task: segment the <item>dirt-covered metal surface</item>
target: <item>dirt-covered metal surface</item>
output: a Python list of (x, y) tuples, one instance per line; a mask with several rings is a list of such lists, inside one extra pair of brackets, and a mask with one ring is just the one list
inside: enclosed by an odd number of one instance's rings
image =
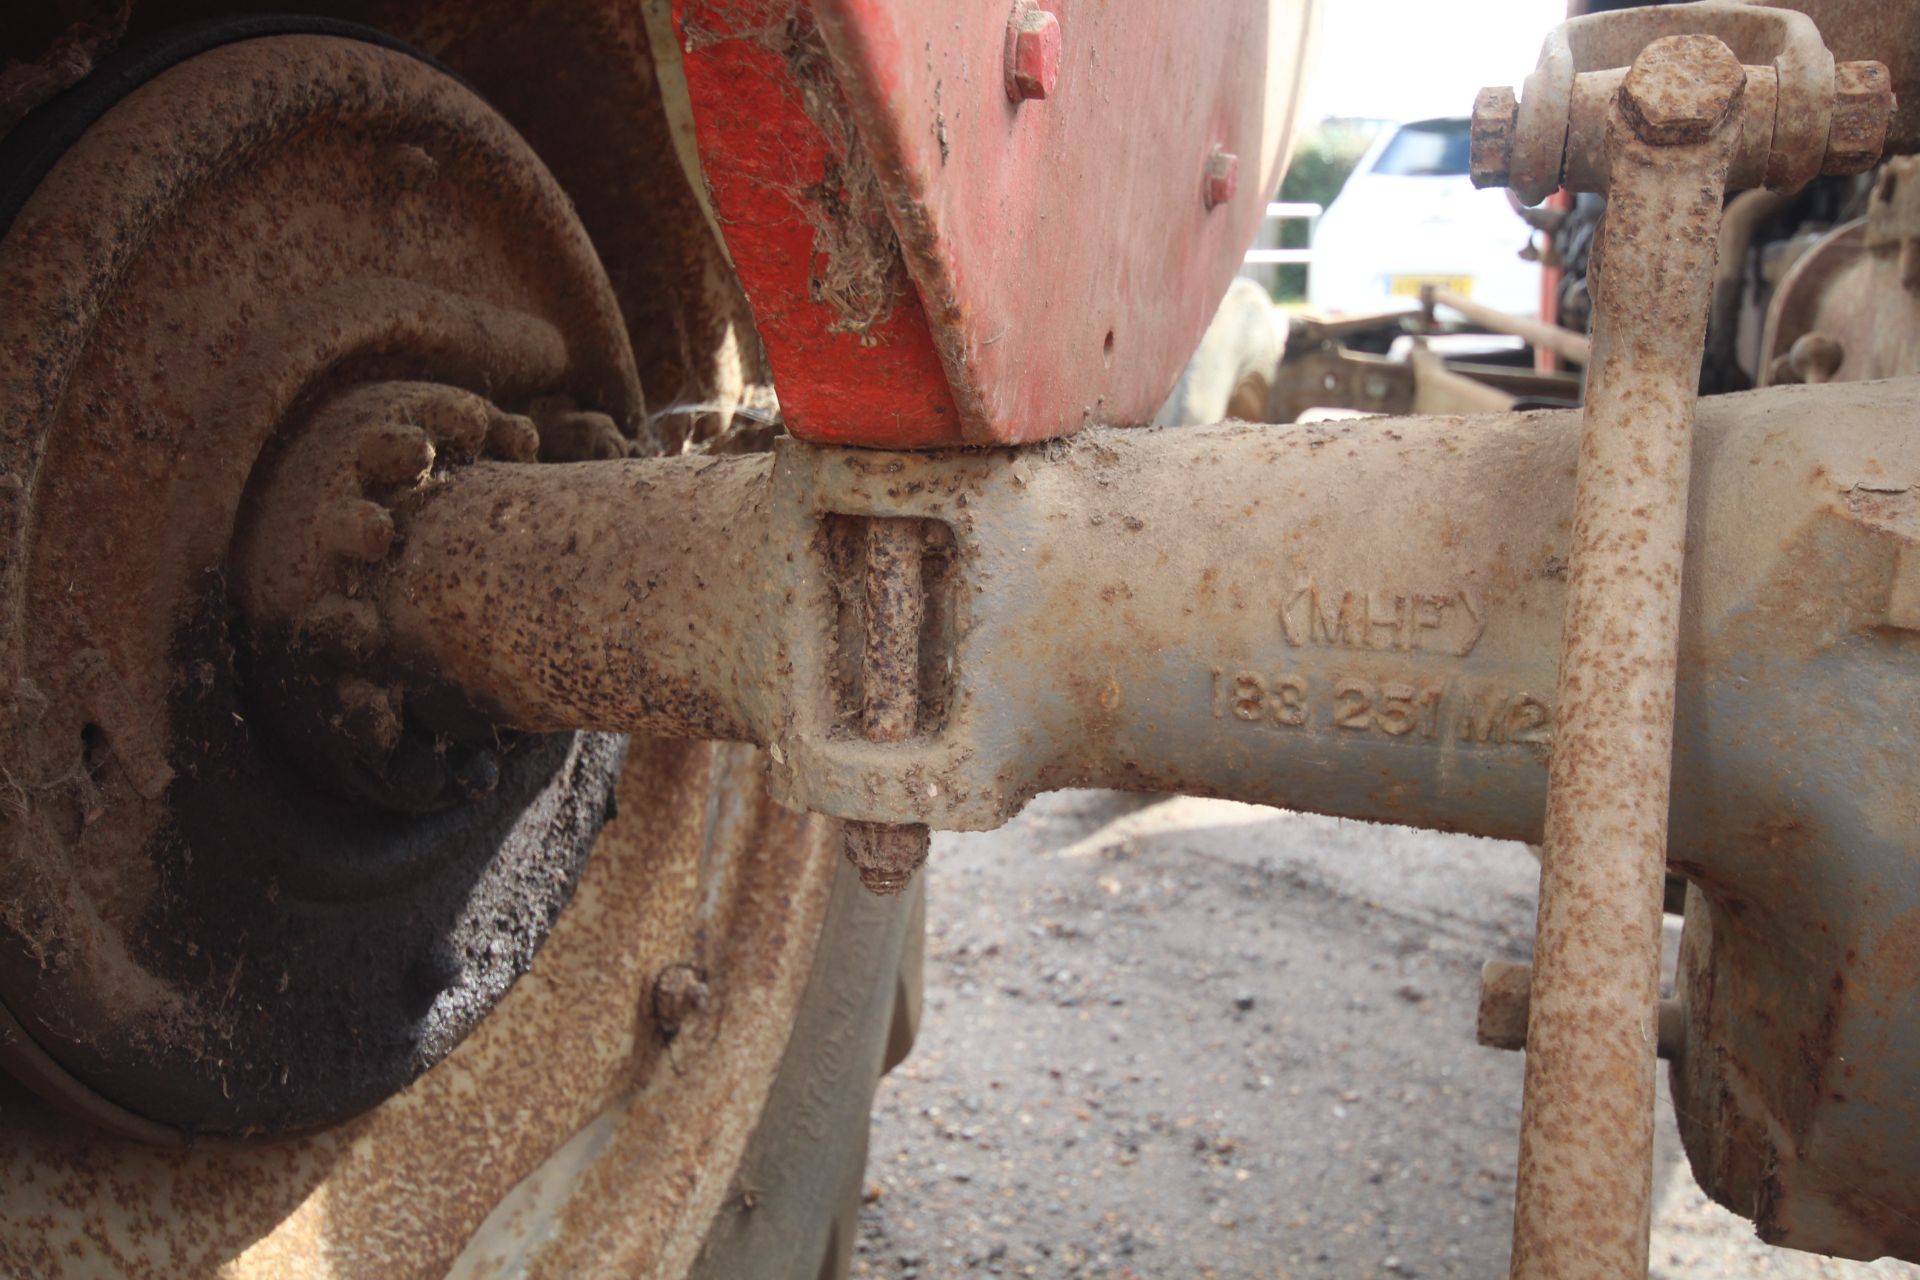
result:
[[(658, 430), (674, 446), (764, 431), (769, 377), (755, 325), (706, 202), (669, 0), (575, 0), (563, 5), (469, 3), (451, 7), (434, 0), (312, 0), (299, 13), (363, 24), (426, 53), (454, 71), (527, 138), (567, 191), (608, 273), (628, 325), (642, 383), (655, 391), (651, 412)], [(272, 21), (287, 8), (267, 0), (88, 0), (84, 3), (23, 4), (0, 34), (0, 125), (6, 127), (125, 48), (151, 47), (205, 22)], [(581, 129), (580, 120), (602, 114), (621, 121), (620, 129)]]
[[(859, 657), (860, 733), (871, 742), (901, 742), (919, 732), (927, 576), (923, 571), (930, 526), (916, 519), (881, 517), (865, 520), (862, 618), (864, 635)], [(845, 851), (869, 891), (884, 895), (902, 892), (929, 854), (929, 829), (922, 823), (874, 823), (855, 820), (845, 826)]]
[(1920, 165), (1912, 156), (1890, 160), (1877, 177), (1864, 217), (1836, 227), (1808, 249), (1783, 279), (1771, 303), (1759, 353), (1761, 385), (1836, 380), (1862, 380), (1903, 375), (1920, 369)]
[[(109, 1141), (0, 1087), (8, 1122), (0, 1131), (0, 1271), (62, 1280), (107, 1274), (158, 1279), (183, 1275), (486, 1276), (517, 1259), (537, 1274), (683, 1274), (717, 1208), (738, 1190), (731, 1178), (773, 1076), (812, 957), (840, 854), (832, 827), (774, 807), (754, 783), (761, 763), (741, 748), (636, 743), (620, 791), (620, 817), (605, 831), (571, 902), (528, 974), (444, 1063), (380, 1107), (340, 1126), (270, 1144), (203, 1144), (177, 1153)], [(660, 976), (681, 965), (706, 973), (710, 1002), (665, 1036), (649, 1009)]]
[(1518, 1167), (1513, 1277), (1636, 1277), (1646, 1272), (1651, 1199), (1660, 913), (1667, 858), (1675, 706), (1696, 394), (1722, 202), (1743, 120), (1747, 77), (1731, 49), (1713, 36), (1685, 35), (1657, 39), (1636, 56), (1621, 85), (1606, 129), (1608, 215), (1595, 256), (1595, 325), (1582, 422), (1543, 841), (1540, 897), (1526, 1035), (1527, 1073)]
[(963, 439), (963, 422), (930, 332), (928, 316), (913, 287), (871, 154), (857, 127), (812, 4), (802, 0), (676, 0), (675, 18), (708, 187), (778, 380), (787, 428), (806, 438), (915, 445)]
[[(1512, 1267), (1514, 1276), (1638, 1276), (1646, 1271), (1658, 973), (1655, 947), (1663, 870), (1685, 856), (1685, 833), (1666, 824), (1688, 807), (1669, 771), (1684, 771), (1687, 670), (1685, 600), (1700, 593), (1689, 552), (1699, 532), (1681, 517), (1696, 451), (1688, 447), (1725, 193), (1752, 185), (1790, 192), (1818, 173), (1857, 174), (1877, 160), (1893, 117), (1892, 76), (1881, 62), (1838, 63), (1804, 15), (1709, 3), (1587, 15), (1554, 31), (1511, 122), (1500, 93), (1482, 94), (1475, 182), (1509, 182), (1529, 201), (1560, 185), (1609, 197), (1592, 267), (1596, 307), (1557, 694), (1531, 1006)], [(1699, 1011), (1717, 1006), (1716, 986), (1751, 981), (1752, 963), (1696, 966), (1667, 1038), (1681, 1043), (1675, 1077), (1682, 1115), (1699, 1115), (1717, 1089), (1717, 1120), (1686, 1123), (1702, 1181), (1728, 1204), (1748, 1206), (1769, 1238), (1856, 1257), (1912, 1251), (1886, 1211), (1915, 1197), (1900, 1177), (1880, 1178), (1864, 1197), (1837, 1197), (1803, 1162), (1814, 1133), (1785, 1121), (1776, 1098), (1793, 1067), (1780, 1053), (1732, 1043), (1741, 1033)], [(1793, 354), (1808, 383), (1826, 381), (1840, 361), (1837, 343), (1810, 335)], [(1726, 927), (1712, 890), (1689, 912), (1695, 942)], [(1837, 979), (1819, 1017), (1837, 1017), (1846, 987)], [(1723, 1144), (1711, 1159), (1697, 1158), (1704, 1133)], [(1784, 578), (1805, 588), (1804, 569), (1783, 563)]]
[[(584, 467), (565, 477), (583, 521), (595, 510), (623, 514), (557, 534), (518, 513), (565, 497), (559, 478), (541, 470), (479, 465), (424, 493), (412, 540), (385, 591), (408, 602), (402, 642), (433, 646), (448, 671), (492, 699), (526, 698), (517, 715), (560, 717), (598, 706), (602, 723), (695, 733), (719, 729), (780, 745), (775, 778), (795, 802), (853, 816), (969, 828), (997, 825), (1034, 791), (1080, 777), (1171, 790), (1199, 787), (1359, 811), (1399, 812), (1420, 823), (1536, 832), (1560, 613), (1578, 416), (1541, 413), (1470, 419), (1388, 419), (1279, 428), (1241, 426), (1101, 433), (1049, 450), (924, 456), (792, 448), (772, 459), (631, 461)], [(1715, 536), (1766, 475), (1797, 476), (1765, 509), (1783, 539), (1845, 499), (1836, 476), (1899, 466), (1898, 388), (1825, 388), (1715, 401), (1704, 410), (1700, 453), (1711, 478), (1691, 517), (1711, 587), (1724, 610), (1785, 565), (1741, 539)], [(827, 527), (842, 515), (909, 515), (948, 526), (954, 539), (955, 619), (950, 632), (924, 631), (953, 673), (944, 729), (899, 744), (869, 743), (846, 720), (834, 688), (842, 644)], [(540, 576), (555, 537), (577, 538), (579, 566), (556, 583)], [(440, 576), (463, 537), (491, 572)], [(1297, 752), (1368, 763), (1351, 768), (1275, 768)], [(1368, 503), (1381, 493), (1397, 498), (1389, 524)], [(1835, 414), (1856, 424), (1844, 437), (1821, 432)], [(618, 654), (641, 648), (659, 681)], [(653, 502), (639, 513), (613, 495), (645, 493)], [(1040, 530), (1059, 545), (1022, 560)], [(1063, 646), (1072, 659), (1058, 669), (1036, 659)]]
[(1887, 154), (1908, 154), (1920, 147), (1920, 5), (1911, 0), (1761, 0), (1776, 7), (1792, 8), (1810, 16), (1838, 60), (1876, 60), (1887, 66), (1898, 107), (1887, 134)]
[[(1835, 55), (1812, 20), (1794, 8), (1701, 0), (1694, 3), (1643, 7), (1578, 16), (1549, 33), (1538, 65), (1526, 79), (1517, 108), (1509, 118), (1503, 89), (1476, 116), (1485, 143), (1473, 167), (1479, 185), (1509, 185), (1527, 203), (1537, 203), (1564, 184), (1571, 190), (1605, 189), (1608, 123), (1627, 68), (1650, 43), (1674, 36), (1709, 35), (1725, 43), (1743, 66), (1750, 109), (1739, 133), (1730, 168), (1730, 189), (1764, 185), (1773, 190), (1796, 190), (1820, 173), (1857, 173), (1870, 166), (1891, 126), (1893, 77), (1882, 62), (1856, 63), (1837, 73)], [(1871, 50), (1850, 55), (1867, 59), (1887, 56)]]
[[(1259, 221), (1291, 140), (1312, 7), (1293, 0), (1242, 0), (1182, 13), (1065, 3), (1037, 12), (1032, 40), (1020, 41), (1015, 11), (989, 14), (972, 3), (889, 6), (785, 0), (687, 0), (675, 6), (707, 175), (735, 263), (756, 306), (792, 431), (802, 439), (901, 448), (1046, 439), (1093, 424), (1147, 421), (1203, 330)], [(1120, 224), (1090, 236), (1088, 213), (1116, 189), (1130, 192)], [(1044, 45), (1051, 82), (1036, 68), (1019, 91), (1014, 63)], [(1229, 201), (1225, 173), (1244, 163), (1249, 178)], [(1115, 109), (1120, 96), (1156, 105), (1151, 113)]]
[[(1049, 449), (927, 456), (791, 447), (769, 459), (624, 461), (578, 469), (574, 569), (554, 576), (554, 536), (522, 513), (566, 500), (542, 469), (479, 465), (426, 492), (417, 515), (422, 561), (401, 558), (384, 591), (411, 602), (400, 634), (508, 711), (698, 735), (722, 730), (768, 744), (774, 789), (788, 804), (864, 820), (970, 830), (998, 825), (1037, 791), (1081, 784), (1205, 794), (1509, 838), (1538, 839), (1558, 710), (1553, 692), (1566, 596), (1579, 416), (1541, 414), (1093, 433)], [(1700, 885), (1713, 920), (1739, 919), (1754, 946), (1723, 971), (1720, 999), (1758, 965), (1774, 976), (1752, 994), (1805, 989), (1790, 1005), (1729, 1009), (1683, 1052), (1685, 1104), (1767, 1138), (1779, 1203), (1826, 1203), (1835, 1160), (1812, 1149), (1853, 1143), (1857, 1204), (1911, 1206), (1920, 1171), (1902, 1126), (1880, 1126), (1898, 1088), (1802, 1095), (1773, 1044), (1792, 1034), (1818, 1038), (1822, 1077), (1846, 1054), (1878, 1055), (1895, 1080), (1915, 1053), (1914, 1030), (1891, 1004), (1846, 999), (1790, 976), (1802, 959), (1898, 925), (1906, 894), (1862, 892), (1913, 857), (1905, 743), (1918, 731), (1900, 566), (1913, 563), (1920, 473), (1906, 439), (1904, 382), (1779, 389), (1703, 401), (1694, 440), (1676, 676), (1671, 859)], [(865, 633), (842, 626), (835, 529), (854, 517), (915, 518), (951, 531), (952, 626), (922, 628), (922, 672), (950, 671), (940, 727), (899, 742), (871, 742), (848, 716), (844, 681)], [(1856, 1252), (1913, 1249), (1870, 1209), (1850, 1227), (1802, 1216), (1779, 1238)], [(1758, 1074), (1716, 1103), (1699, 1090), (1728, 1088), (1717, 1062)], [(1742, 1172), (1701, 1180), (1739, 1204)], [(596, 487), (649, 496), (649, 506), (591, 498)]]
[[(148, 200), (78, 254), (36, 252), (0, 263), (51, 298), (38, 316), (90, 328), (7, 385), (61, 422), (9, 421), (0, 486), (8, 596), (37, 630), (6, 645), (8, 880), (17, 963), (0, 985), (59, 1013), (5, 1042), (50, 1093), (87, 1081), (145, 1109), (239, 1131), (304, 1123), (367, 1103), (448, 1050), (531, 959), (603, 818), (614, 749), (579, 726), (762, 743), (775, 796), (854, 820), (854, 850), (889, 874), (924, 855), (926, 826), (992, 827), (1042, 790), (1077, 784), (1192, 792), (1533, 839), (1549, 774), (1603, 756), (1576, 743), (1586, 692), (1672, 717), (1677, 787), (1670, 804), (1640, 759), (1583, 795), (1672, 827), (1671, 861), (1693, 881), (1674, 1092), (1702, 1183), (1783, 1244), (1916, 1255), (1915, 1061), (1911, 662), (1920, 615), (1920, 522), (1901, 386), (1785, 390), (1714, 406), (1690, 449), (1633, 377), (1618, 526), (1650, 519), (1639, 480), (1695, 467), (1695, 497), (1669, 504), (1665, 545), (1627, 548), (1619, 579), (1661, 562), (1661, 626), (1621, 637), (1579, 599), (1594, 570), (1575, 510), (1576, 424), (1554, 415), (1085, 436), (1070, 446), (926, 457), (785, 445), (773, 459), (617, 460), (711, 430), (759, 356), (695, 191), (635, 194), (672, 148), (665, 7), (605, 3), (553, 20), (571, 71), (551, 84), (513, 72), (543, 20), (490, 6), (448, 17), (421, 3), (373, 6), (483, 83), (570, 173), (613, 286), (551, 184), (517, 174), (512, 134), (475, 104), (417, 95), (371, 51), (322, 59), (359, 77), (346, 106), (241, 62), (208, 79), (194, 117), (246, 124), (211, 140), (220, 164), (127, 151)], [(663, 773), (646, 839), (681, 859), (641, 902), (611, 889), (557, 990), (521, 983), (522, 1020), (361, 1122), (277, 1148), (136, 1157), (138, 1190), (73, 1210), (104, 1159), (28, 1124), (0, 1152), (31, 1190), (19, 1263), (181, 1270), (236, 1251), (263, 1273), (323, 1248), (351, 1271), (435, 1274), (486, 1216), (462, 1268), (529, 1257), (560, 1273), (610, 1256), (678, 1268), (716, 1206), (808, 948), (820, 826), (770, 817), (745, 750), (642, 752)], [(873, 55), (887, 16), (857, 0), (810, 6), (686, 0), (681, 25), (698, 96), (725, 103), (726, 165), (710, 170), (738, 247), (777, 262), (760, 296), (781, 325), (801, 434), (909, 443), (1046, 434), (1116, 414), (1124, 396), (1057, 413), (1063, 392), (1145, 376), (1099, 308), (1075, 308), (1062, 361), (1020, 336), (1060, 305), (999, 270), (1013, 302), (950, 315), (966, 227), (934, 223), (945, 168), (987, 137), (944, 109), (953, 81)], [(1680, 149), (1732, 127), (1725, 165), (1740, 180), (1858, 171), (1879, 149), (1903, 66), (1824, 61), (1799, 21), (1718, 4), (1694, 7), (1734, 44), (1745, 117), (1726, 127), (1691, 110), (1715, 78), (1651, 65), (1637, 88), (1595, 27), (1550, 50), (1546, 92), (1488, 103), (1475, 172), (1618, 187), (1608, 275), (1693, 313), (1653, 251), (1712, 257), (1706, 188), (1671, 236), (1606, 137), (1618, 101), (1646, 139)], [(1094, 18), (1056, 24), (1063, 62), (1012, 97), (985, 72), (1021, 164), (1052, 146), (1041, 112), (1072, 113)], [(1910, 367), (1855, 355), (1900, 325), (1836, 337), (1840, 289), (1784, 366), (1809, 384)], [(738, 795), (792, 858), (749, 885), (713, 843)], [(1616, 999), (1648, 1019), (1637, 925), (1604, 939), (1640, 976), (1618, 984), (1575, 956), (1575, 1017)], [(1871, 297), (1905, 306), (1914, 243), (1887, 188)], [(422, 1198), (423, 1227), (354, 1239), (377, 1196), (469, 1163)], [(1559, 1238), (1610, 1232), (1583, 1164), (1571, 1200), (1535, 1202)], [(204, 1207), (204, 1240), (129, 1222), (157, 1195)], [(1648, 1043), (1558, 1056), (1591, 1077), (1650, 1072)], [(599, 94), (644, 121), (604, 140), (556, 105)], [(452, 1144), (441, 1138), (460, 1089), (516, 1101)], [(611, 955), (621, 975), (585, 1041), (563, 1023)], [(1633, 1138), (1645, 1111), (1575, 1087), (1572, 1110)], [(446, 425), (387, 410), (435, 383), (471, 399)], [(1619, 677), (1620, 655), (1648, 639), (1673, 677), (1666, 695)], [(667, 371), (648, 415), (618, 334), (644, 315), (643, 364)], [(292, 518), (281, 497), (320, 456), (344, 483)], [(750, 927), (747, 941), (684, 920), (672, 890)], [(634, 1179), (652, 1198), (617, 1222), (584, 1207)], [(706, 846), (689, 871), (680, 842), (705, 797)], [(380, 439), (342, 452), (301, 446), (373, 426)], [(564, 1080), (540, 1080), (545, 1048), (575, 1052)], [(298, 124), (324, 109), (347, 121), (337, 137)], [(916, 609), (890, 590), (918, 558)], [(1233, 198), (1196, 181), (1198, 218)], [(141, 1124), (77, 1087), (98, 1118)], [(98, 203), (123, 175), (64, 193)], [(268, 232), (235, 253), (235, 222)], [(685, 1081), (683, 1051), (717, 1070)], [(441, 1127), (407, 1110), (431, 1094)]]
[[(30, 1039), (99, 1095), (174, 1129), (242, 1133), (298, 1127), (361, 1109), (445, 1055), (526, 966), (565, 901), (603, 815), (620, 748), (608, 741), (527, 738), (495, 758), (484, 794), (409, 817), (340, 807), (290, 759), (263, 696), (289, 676), (270, 638), (243, 625), (227, 557), (249, 513), (256, 460), (277, 457), (331, 396), (357, 382), (405, 375), (519, 401), (563, 390), (642, 430), (642, 406), (613, 298), (567, 203), (523, 143), (466, 89), (413, 56), (345, 38), (287, 35), (227, 43), (157, 72), (94, 123), (21, 208), (0, 251), (9, 300), (0, 368), (0, 587), (8, 601), (0, 683), (7, 793), (0, 990)], [(377, 547), (350, 537), (327, 549), (349, 563)], [(316, 680), (330, 670), (323, 656), (296, 677)]]

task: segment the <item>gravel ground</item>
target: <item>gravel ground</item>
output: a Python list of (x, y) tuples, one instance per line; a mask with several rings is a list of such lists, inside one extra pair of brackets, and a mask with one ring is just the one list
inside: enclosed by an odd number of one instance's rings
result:
[[(854, 1276), (1262, 1277), (1492, 1277), (1505, 1275), (1522, 1073), (1521, 1056), (1477, 1047), (1472, 1032), (1479, 965), (1488, 957), (1527, 958), (1537, 869), (1525, 847), (1301, 816), (1224, 802), (1080, 792), (1045, 796), (1003, 830), (982, 835), (937, 837), (929, 877), (926, 1011), (915, 1054), (880, 1086)], [(1666, 1109), (1658, 1130), (1654, 1277), (1920, 1277), (1920, 1267), (1836, 1262), (1762, 1247), (1745, 1222), (1711, 1204), (1692, 1182)]]

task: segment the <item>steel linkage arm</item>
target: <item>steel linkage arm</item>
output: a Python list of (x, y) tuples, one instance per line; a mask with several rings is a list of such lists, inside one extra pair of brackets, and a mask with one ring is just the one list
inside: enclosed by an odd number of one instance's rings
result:
[(1706, 35), (1657, 40), (1638, 56), (1621, 87), (1607, 133), (1609, 213), (1593, 272), (1597, 313), (1580, 454), (1556, 705), (1560, 716), (1550, 765), (1529, 1020), (1512, 1269), (1514, 1277), (1645, 1276), (1649, 1235), (1661, 924), (1671, 780), (1673, 712), (1694, 407), (1723, 191), (1741, 120), (1745, 73), (1725, 43)]
[[(1742, 7), (1705, 5), (1605, 15), (1569, 24), (1552, 38), (1524, 105), (1503, 90), (1485, 90), (1476, 106), (1476, 181), (1503, 180), (1520, 159), (1518, 186), (1535, 199), (1561, 184), (1605, 191), (1609, 207), (1592, 262), (1595, 320), (1579, 460), (1548, 787), (1516, 1197), (1512, 1274), (1529, 1280), (1645, 1276), (1648, 1262), (1661, 924), (1673, 766), (1673, 733), (1695, 404), (1723, 201), (1736, 163), (1773, 186), (1796, 185), (1820, 169), (1836, 135), (1843, 141), (1829, 168), (1858, 167), (1859, 102), (1834, 118), (1834, 63), (1804, 18), (1770, 20)], [(1774, 57), (1756, 68), (1697, 23)], [(1844, 84), (1887, 80), (1877, 63), (1845, 68)], [(1883, 135), (1891, 101), (1867, 106), (1866, 125)], [(1567, 93), (1563, 110), (1551, 110), (1553, 81)]]

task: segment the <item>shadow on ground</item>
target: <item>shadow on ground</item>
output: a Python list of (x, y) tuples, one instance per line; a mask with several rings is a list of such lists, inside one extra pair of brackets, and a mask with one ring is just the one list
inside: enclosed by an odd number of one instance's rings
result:
[[(1489, 1277), (1506, 1274), (1522, 1058), (1478, 1047), (1472, 1038), (1479, 967), (1487, 958), (1528, 958), (1538, 868), (1523, 846), (1294, 815), (1225, 802), (1074, 791), (1044, 797), (999, 832), (937, 837), (929, 878), (926, 1012), (916, 1053), (880, 1087), (855, 1275), (898, 1278), (985, 1275), (1068, 1277)], [(1653, 1275), (1663, 1277), (1920, 1277), (1920, 1268), (1838, 1263), (1765, 1249), (1744, 1222), (1707, 1203), (1687, 1173), (1669, 1115), (1660, 1116)]]

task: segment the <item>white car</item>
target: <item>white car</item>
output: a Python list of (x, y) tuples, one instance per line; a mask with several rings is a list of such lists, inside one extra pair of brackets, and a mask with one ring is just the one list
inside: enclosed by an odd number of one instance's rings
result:
[(1509, 313), (1538, 318), (1542, 280), (1538, 264), (1520, 259), (1530, 231), (1509, 205), (1504, 189), (1475, 190), (1469, 176), (1470, 121), (1464, 117), (1414, 121), (1388, 130), (1373, 144), (1316, 225), (1308, 284), (1309, 307), (1322, 314), (1352, 314), (1382, 311), (1418, 297), (1423, 284), (1438, 285)]

